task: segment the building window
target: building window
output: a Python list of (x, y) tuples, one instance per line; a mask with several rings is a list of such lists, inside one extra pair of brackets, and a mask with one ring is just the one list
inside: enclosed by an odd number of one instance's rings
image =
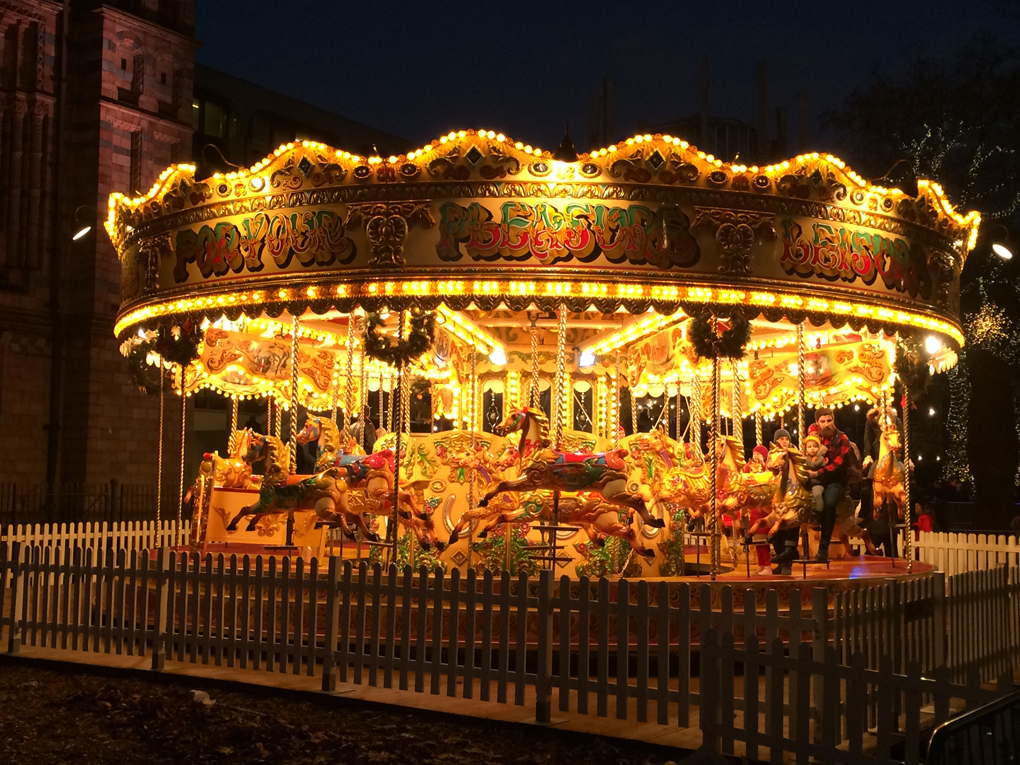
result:
[(121, 58), (120, 63), (120, 67), (122, 70), (126, 70), (127, 66), (127, 62), (126, 58)]
[(201, 133), (209, 137), (220, 138), (227, 138), (227, 108), (222, 104), (206, 99), (198, 98), (193, 101), (192, 116), (193, 128), (197, 133)]
[(161, 72), (160, 75), (160, 80), (163, 85), (167, 84), (167, 76), (165, 72)]

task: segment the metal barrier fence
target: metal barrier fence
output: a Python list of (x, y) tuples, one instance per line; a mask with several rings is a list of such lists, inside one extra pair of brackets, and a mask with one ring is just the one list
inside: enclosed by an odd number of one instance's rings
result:
[[(131, 485), (112, 480), (102, 484), (42, 484), (0, 483), (0, 525), (88, 522), (112, 522), (156, 520), (157, 488), (153, 485)], [(179, 499), (176, 489), (167, 488), (164, 492), (164, 516), (171, 512), (176, 518), (176, 504)]]

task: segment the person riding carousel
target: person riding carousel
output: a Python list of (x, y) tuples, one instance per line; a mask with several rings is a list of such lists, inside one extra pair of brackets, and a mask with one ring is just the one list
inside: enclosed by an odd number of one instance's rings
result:
[(767, 472), (766, 462), (768, 455), (768, 449), (763, 445), (758, 444), (752, 451), (751, 459), (744, 464), (741, 472), (748, 473), (756, 473)]
[(851, 447), (847, 435), (836, 428), (833, 411), (825, 406), (815, 411), (815, 423), (810, 426), (807, 437), (816, 436), (825, 450), (825, 464), (816, 470), (808, 469), (808, 476), (819, 481), (822, 491), (821, 536), (817, 553), (814, 559), (817, 562), (828, 562), (828, 549), (836, 521), (837, 507), (847, 494), (848, 480), (848, 472), (851, 456)]

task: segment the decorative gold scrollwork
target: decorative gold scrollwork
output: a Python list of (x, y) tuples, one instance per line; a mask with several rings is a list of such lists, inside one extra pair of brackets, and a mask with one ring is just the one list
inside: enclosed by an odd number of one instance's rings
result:
[(409, 226), (418, 223), (424, 228), (431, 228), (435, 223), (427, 205), (410, 202), (403, 203), (366, 203), (352, 204), (348, 206), (347, 226), (364, 221), (365, 231), (371, 245), (372, 257), (368, 265), (374, 267), (398, 267), (404, 264), (403, 247), (407, 237)]
[(766, 213), (749, 212), (726, 209), (695, 207), (696, 216), (694, 227), (701, 225), (715, 225), (715, 239), (720, 247), (722, 262), (719, 267), (720, 272), (735, 275), (749, 276), (752, 270), (750, 264), (751, 249), (758, 235), (764, 235), (774, 239), (776, 235), (772, 216)]

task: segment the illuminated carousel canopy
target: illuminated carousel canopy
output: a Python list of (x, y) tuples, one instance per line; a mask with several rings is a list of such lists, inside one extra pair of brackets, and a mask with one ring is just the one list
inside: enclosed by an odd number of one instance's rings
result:
[[(918, 181), (918, 197), (871, 185), (832, 155), (807, 154), (764, 168), (725, 163), (671, 136), (638, 136), (567, 162), (488, 130), (453, 132), (408, 155), (364, 158), (314, 142), (286, 144), (251, 168), (198, 180), (191, 164), (169, 167), (146, 197), (111, 196), (107, 229), (122, 262), (122, 302), (116, 329), (118, 335), (190, 321), (351, 313), (357, 305), (366, 310), (446, 307), (454, 312), (552, 310), (673, 314), (740, 310), (747, 319), (792, 325), (805, 321), (832, 333), (936, 334), (949, 349), (960, 346), (959, 274), (977, 236), (980, 215), (954, 211), (937, 183)], [(484, 332), (472, 341), (482, 351), (496, 351)]]

